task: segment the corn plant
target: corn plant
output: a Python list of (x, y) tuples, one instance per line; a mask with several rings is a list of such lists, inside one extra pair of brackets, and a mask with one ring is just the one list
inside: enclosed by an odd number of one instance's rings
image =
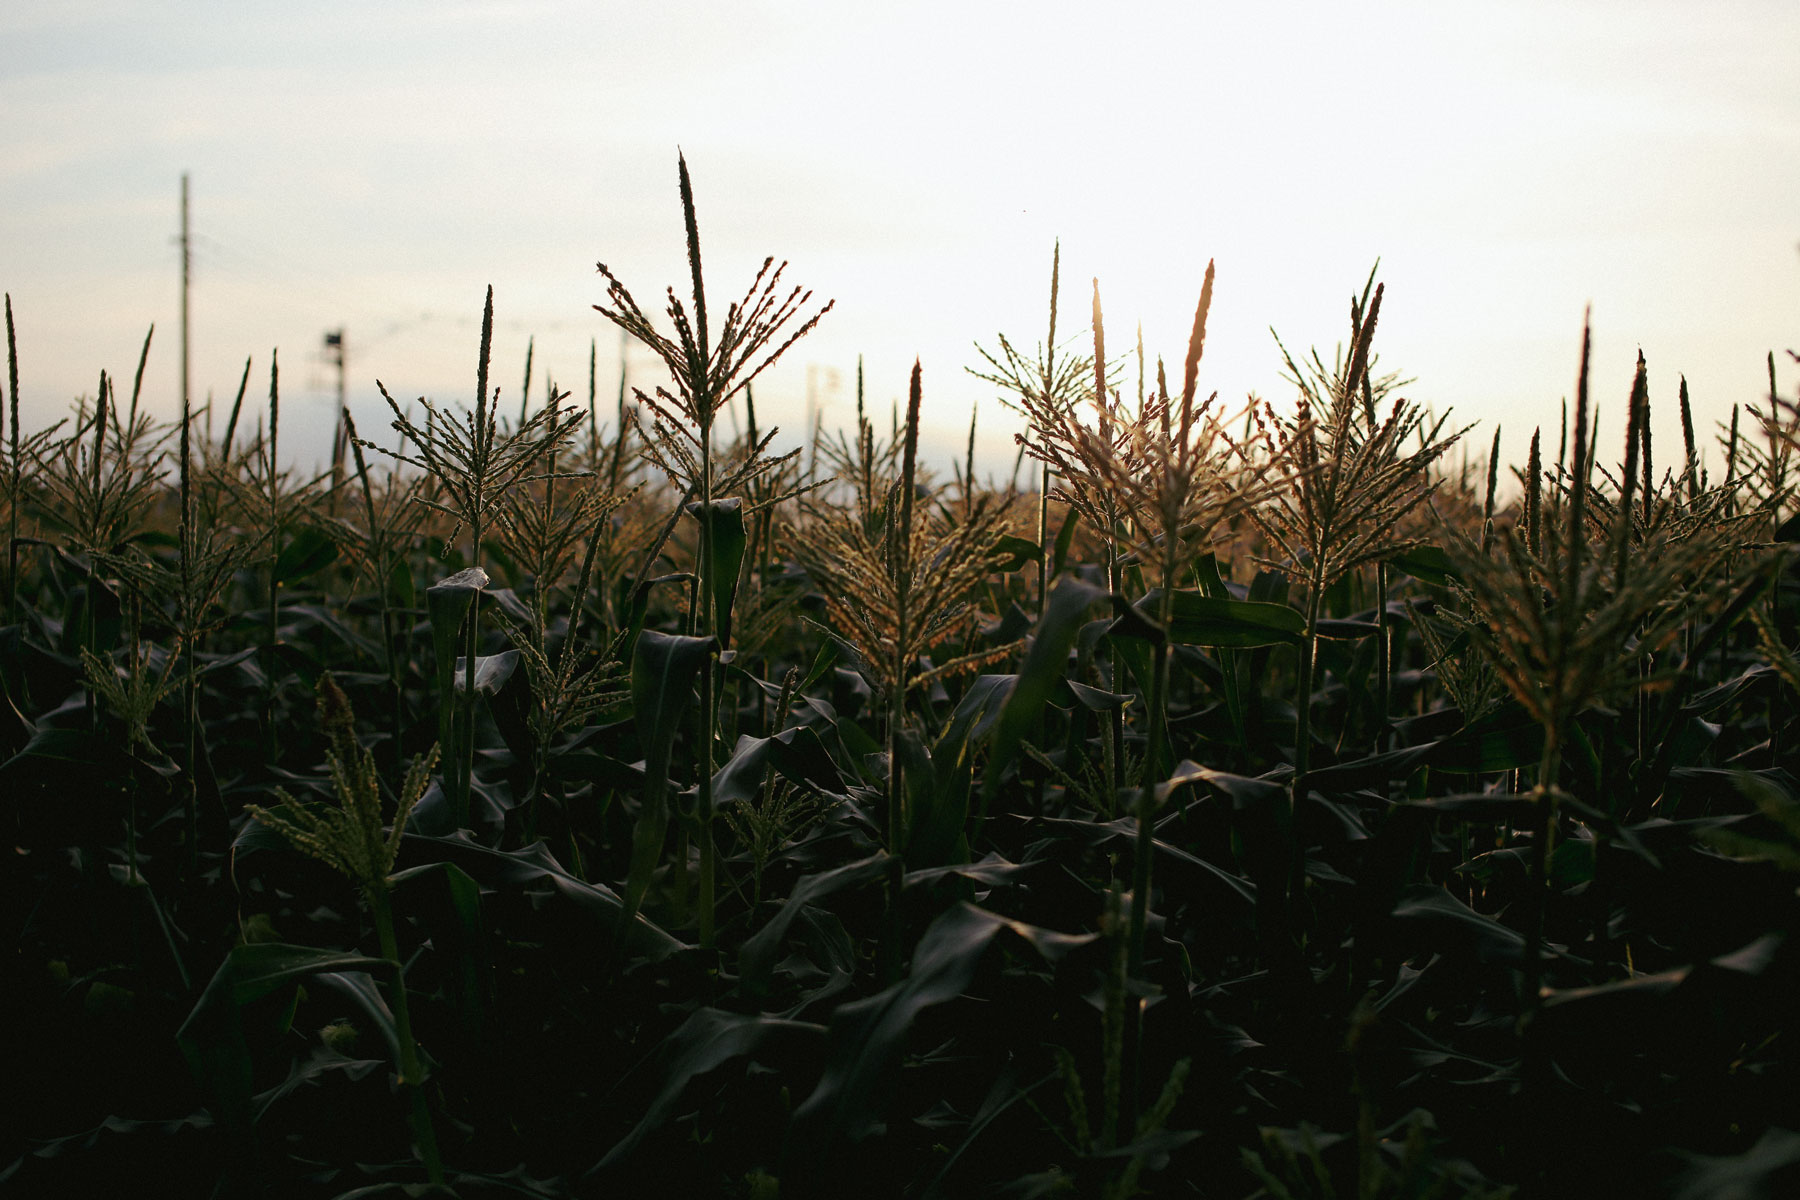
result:
[[(778, 1196), (1217, 1195), (1236, 1197), (1783, 1194), (1799, 1157), (1782, 1081), (1793, 1074), (1797, 628), (1792, 388), (1732, 408), (1715, 447), (1694, 432), (1707, 398), (1651, 374), (1647, 353), (1619, 392), (1623, 453), (1604, 455), (1585, 351), (1572, 402), (1509, 463), (1495, 429), (1454, 457), (1459, 430), (1401, 392), (1370, 348), (1385, 293), (1360, 284), (1340, 353), (1270, 357), (1300, 392), (1293, 408), (1209, 394), (1202, 373), (1215, 278), (1208, 270), (1180, 360), (1110, 330), (1097, 291), (1076, 331), (1059, 311), (1060, 251), (1053, 252), (1048, 342), (973, 357), (1019, 431), (1012, 477), (980, 478), (973, 439), (934, 457), (923, 367), (888, 416), (859, 370), (854, 426), (809, 421), (811, 456), (773, 452), (768, 367), (824, 314), (770, 262), (724, 318), (704, 293), (693, 187), (678, 164), (691, 283), (654, 324), (609, 272), (603, 314), (668, 370), (603, 414), (594, 344), (584, 412), (528, 352), (519, 398), (493, 388), (491, 295), (469, 410), (393, 401), (384, 469), (345, 413), (346, 454), (329, 493), (292, 456), (273, 355), (265, 411), (246, 363), (230, 405), (159, 406), (144, 348), (130, 389), (109, 374), (59, 427), (21, 427), (28, 327), (9, 346), (7, 623), (0, 627), (0, 821), (9, 839), (0, 903), (15, 941), (4, 989), (14, 1020), (0, 1187), (35, 1196), (122, 1190), (151, 1175), (171, 1193)], [(1652, 440), (1651, 399), (1680, 409), (1681, 445)], [(286, 719), (297, 683), (315, 702)]]
[[(498, 393), (487, 395), (493, 322), (493, 293), (489, 287), (484, 305), (474, 409), (457, 418), (420, 397), (427, 418), (423, 428), (377, 383), (394, 417), (393, 428), (403, 436), (402, 448), (396, 451), (364, 440), (360, 445), (432, 475), (445, 499), (417, 496), (417, 502), (455, 520), (449, 541), (466, 529), (469, 540), (468, 566), (451, 578), (473, 582), (472, 591), (453, 591), (467, 607), (447, 606), (461, 621), (463, 647), (462, 703), (458, 706), (446, 681), (440, 681), (440, 713), (457, 707), (459, 719), (450, 741), (452, 760), (444, 781), (457, 825), (467, 825), (474, 759), (477, 698), (476, 679), (481, 607), (477, 596), (488, 580), (480, 565), (483, 541), (510, 489), (542, 476), (544, 458), (567, 441), (581, 421), (580, 413), (549, 407), (539, 409), (514, 430), (503, 431), (498, 413)], [(452, 630), (433, 631), (449, 638)]]
[[(608, 284), (608, 301), (594, 310), (655, 353), (669, 371), (674, 391), (659, 385), (653, 395), (636, 389), (637, 402), (653, 414), (644, 449), (647, 457), (689, 498), (699, 527), (692, 634), (720, 637), (720, 651), (729, 650), (729, 614), (742, 553), (741, 511), (723, 502), (799, 453), (770, 457), (766, 452), (777, 431), (771, 430), (729, 472), (717, 473), (713, 429), (720, 411), (828, 313), (833, 302), (806, 316), (812, 293), (796, 286), (783, 295), (779, 289), (786, 266), (767, 257), (741, 301), (730, 305), (720, 326), (709, 327), (695, 202), (685, 157), (677, 160), (692, 287), (690, 308), (669, 289), (667, 310), (675, 336), (660, 332), (604, 262), (597, 268)], [(703, 945), (712, 944), (716, 884), (711, 792), (717, 712), (717, 680), (710, 666), (700, 674), (699, 747), (700, 932)], [(740, 528), (729, 531), (722, 527), (735, 519)]]

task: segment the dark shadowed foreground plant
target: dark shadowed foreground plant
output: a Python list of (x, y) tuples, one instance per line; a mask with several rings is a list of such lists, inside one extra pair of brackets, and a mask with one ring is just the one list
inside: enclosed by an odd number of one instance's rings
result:
[[(887, 750), (886, 843), (890, 859), (890, 913), (896, 913), (911, 828), (904, 751), (909, 733), (908, 695), (914, 688), (957, 672), (966, 672), (1008, 656), (1012, 645), (957, 656), (921, 672), (919, 660), (965, 625), (972, 612), (972, 597), (1004, 557), (1001, 547), (1007, 516), (1004, 505), (977, 504), (955, 522), (941, 507), (916, 505), (917, 449), (922, 387), (921, 367), (916, 361), (911, 376), (900, 472), (879, 509), (848, 512), (807, 508), (810, 521), (795, 530), (797, 556), (826, 597), (827, 618), (884, 700)], [(889, 974), (897, 974), (901, 957), (895, 928), (883, 939)]]
[[(1053, 372), (1075, 391), (1063, 488), (1110, 491), (1047, 537), (977, 537), (1017, 488), (933, 483), (909, 404), (818, 451), (841, 478), (777, 512), (810, 479), (793, 459), (701, 504), (703, 477), (667, 486), (636, 440), (599, 439), (586, 455), (535, 452), (492, 417), (472, 423), (414, 407), (425, 441), (483, 430), (512, 485), (484, 496), (479, 565), (446, 546), (464, 509), (429, 467), (358, 473), (332, 518), (275, 459), (272, 430), (202, 446), (122, 513), (127, 388), (76, 414), (83, 439), (23, 469), (15, 620), (0, 629), (0, 827), (7, 836), (0, 902), (15, 948), (0, 965), (0, 1001), (14, 1019), (0, 1119), (0, 1193), (112, 1196), (152, 1181), (172, 1194), (378, 1196), (422, 1191), (434, 1134), (459, 1195), (961, 1200), (1004, 1196), (1493, 1197), (1520, 1183), (1540, 1195), (1784, 1195), (1799, 1164), (1792, 998), (1800, 984), (1795, 858), (1799, 578), (1767, 543), (1795, 536), (1785, 400), (1774, 425), (1747, 413), (1709, 472), (1691, 435), (1653, 471), (1645, 374), (1634, 380), (1624, 460), (1594, 463), (1591, 403), (1577, 450), (1534, 451), (1517, 504), (1498, 494), (1502, 468), (1397, 472), (1433, 424), (1375, 454), (1390, 401), (1378, 370), (1352, 390), (1314, 356), (1310, 426), (1286, 425), (1288, 451), (1317, 461), (1279, 495), (1298, 514), (1285, 547), (1229, 506), (1290, 468), (1214, 409), (1194, 380), (1145, 368), (1136, 404), (1058, 347)], [(424, 785), (434, 697), (442, 697), (444, 756), (462, 758), (469, 657), (481, 695), (478, 798), (505, 826), (447, 830)], [(691, 884), (704, 788), (731, 830), (709, 947), (699, 946)], [(279, 765), (269, 757), (263, 701), (328, 674), (368, 719), (351, 738), (346, 707), (284, 725)], [(1310, 525), (1331, 509), (1342, 553), (1380, 551), (1323, 588), (1309, 632)], [(1288, 827), (1298, 649), (1316, 633), (1306, 782)], [(741, 473), (767, 439), (745, 390), (740, 436), (711, 454), (715, 482)], [(518, 636), (467, 654), (477, 598)], [(631, 695), (597, 710), (587, 685), (630, 663)], [(1330, 471), (1388, 492), (1361, 523)], [(256, 570), (208, 562), (207, 539), (255, 548)], [(150, 470), (170, 430), (150, 422), (128, 473)], [(170, 663), (199, 703), (159, 695)], [(955, 601), (932, 642), (937, 586)], [(1522, 978), (1537, 1014), (1518, 1035)]]
[[(1109, 529), (1109, 586), (1117, 593), (1122, 585), (1122, 564), (1129, 559), (1145, 577), (1153, 565), (1161, 587), (1145, 596), (1140, 612), (1152, 635), (1152, 661), (1146, 705), (1148, 726), (1135, 805), (1137, 829), (1128, 945), (1132, 970), (1140, 970), (1150, 894), (1153, 821), (1157, 787), (1173, 765), (1167, 747), (1170, 642), (1178, 604), (1206, 603), (1200, 593), (1181, 589), (1207, 554), (1232, 532), (1231, 526), (1291, 486), (1286, 452), (1265, 438), (1233, 438), (1216, 406), (1217, 394), (1198, 398), (1198, 377), (1214, 283), (1214, 267), (1209, 262), (1193, 319), (1179, 399), (1172, 398), (1159, 361), (1155, 391), (1142, 398), (1134, 415), (1114, 396), (1095, 400), (1094, 425), (1080, 420), (1078, 408), (1039, 405), (1027, 400), (1032, 422), (1026, 452), (1053, 467), (1068, 489), (1059, 494), (1085, 516)], [(1101, 313), (1095, 295), (1096, 362), (1103, 352)], [(1112, 690), (1123, 690), (1116, 657)], [(1123, 758), (1123, 742), (1115, 725), (1114, 739)]]
[(437, 758), (437, 749), (415, 759), (408, 770), (388, 829), (383, 827), (381, 791), (374, 755), (357, 741), (350, 703), (328, 673), (320, 677), (317, 696), (320, 721), (330, 740), (327, 763), (337, 801), (337, 807), (306, 807), (278, 788), (279, 809), (245, 806), (252, 816), (287, 839), (296, 849), (327, 864), (360, 887), (377, 928), (382, 958), (392, 966), (394, 980), (390, 992), (399, 1044), (398, 1085), (409, 1098), (415, 1143), (434, 1186), (444, 1183), (433, 1124), (424, 1092), (424, 1072), (412, 1030), (403, 965), (399, 959), (390, 894), (390, 878), (408, 815), (424, 792)]
[[(1584, 326), (1571, 463), (1546, 485), (1534, 473), (1528, 481), (1527, 526), (1504, 529), (1492, 554), (1465, 534), (1453, 534), (1448, 544), (1459, 575), (1453, 590), (1459, 605), (1444, 610), (1544, 735), (1533, 791), (1532, 844), (1520, 1032), (1526, 1035), (1539, 1012), (1547, 887), (1563, 802), (1581, 798), (1605, 808), (1607, 797), (1573, 797), (1564, 787), (1564, 756), (1574, 744), (1577, 718), (1592, 704), (1627, 700), (1655, 679), (1646, 672), (1655, 655), (1735, 596), (1741, 604), (1755, 597), (1764, 558), (1743, 540), (1750, 517), (1728, 518), (1710, 500), (1688, 499), (1714, 511), (1701, 523), (1669, 519), (1646, 525), (1636, 503), (1639, 487), (1654, 487), (1638, 477), (1641, 448), (1647, 427), (1646, 384), (1641, 356), (1628, 410), (1627, 451), (1618, 493), (1609, 495), (1596, 489), (1588, 380), (1590, 337)], [(1541, 1089), (1548, 1063), (1528, 1040), (1528, 1081)]]
[[(1266, 407), (1264, 415), (1292, 472), (1292, 486), (1277, 491), (1270, 502), (1253, 513), (1270, 546), (1305, 582), (1305, 625), (1295, 686), (1295, 725), (1290, 810), (1282, 819), (1286, 825), (1306, 798), (1313, 743), (1312, 714), (1319, 659), (1319, 627), (1326, 590), (1356, 568), (1396, 555), (1418, 541), (1402, 525), (1409, 515), (1428, 501), (1436, 486), (1430, 469), (1463, 431), (1445, 432), (1446, 416), (1433, 419), (1421, 405), (1396, 398), (1384, 419), (1377, 408), (1395, 382), (1392, 377), (1376, 378), (1372, 345), (1384, 289), (1378, 286), (1351, 301), (1350, 353), (1329, 370), (1315, 354), (1306, 371), (1287, 358), (1290, 379), (1299, 389), (1297, 413), (1289, 419)], [(1283, 893), (1289, 895), (1301, 885), (1302, 859), (1295, 845)], [(1285, 905), (1272, 905), (1270, 911), (1279, 916)]]

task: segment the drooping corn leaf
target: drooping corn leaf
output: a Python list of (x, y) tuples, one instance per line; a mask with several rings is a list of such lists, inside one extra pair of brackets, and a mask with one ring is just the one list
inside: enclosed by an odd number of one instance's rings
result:
[(706, 576), (711, 591), (712, 629), (722, 647), (730, 647), (733, 624), (733, 610), (747, 539), (741, 499), (733, 497), (711, 501), (710, 507), (694, 500), (687, 505), (685, 512), (697, 522), (707, 524), (709, 555)]
[(625, 924), (636, 916), (662, 854), (670, 818), (668, 799), (671, 752), (683, 719), (692, 702), (695, 681), (717, 651), (718, 640), (666, 634), (647, 630), (638, 639), (631, 672), (631, 691), (639, 739), (645, 754), (645, 783), (642, 803), (634, 830), (630, 865), (621, 920)]
[(247, 1131), (251, 1118), (252, 1065), (249, 1044), (242, 1024), (245, 1007), (300, 979), (325, 972), (374, 972), (386, 975), (394, 968), (385, 960), (356, 954), (269, 942), (235, 946), (227, 955), (177, 1033), (178, 1042), (191, 1070), (215, 1102), (221, 1123), (240, 1132)]

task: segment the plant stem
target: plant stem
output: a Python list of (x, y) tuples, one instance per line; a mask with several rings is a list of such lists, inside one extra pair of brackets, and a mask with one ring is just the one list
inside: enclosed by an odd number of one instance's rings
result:
[(399, 957), (387, 881), (383, 879), (365, 886), (365, 892), (376, 923), (382, 957), (394, 967), (394, 981), (390, 990), (399, 1047), (399, 1086), (408, 1097), (415, 1144), (426, 1167), (430, 1183), (436, 1188), (444, 1187), (444, 1175), (428, 1103), (422, 1087), (424, 1076), (412, 1030), (403, 965)]
[(1137, 822), (1132, 900), (1129, 930), (1129, 969), (1135, 974), (1142, 970), (1154, 849), (1156, 791), (1167, 733), (1167, 701), (1170, 666), (1168, 632), (1172, 623), (1179, 557), (1178, 529), (1171, 526), (1164, 528), (1163, 585), (1158, 614), (1159, 635), (1153, 649), (1153, 669), (1147, 707), (1149, 724), (1135, 815)]
[(1390, 739), (1391, 694), (1392, 682), (1392, 630), (1387, 609), (1389, 581), (1389, 570), (1385, 561), (1376, 565), (1376, 592), (1378, 683), (1379, 706), (1376, 725), (1376, 753), (1388, 750)]
[(278, 359), (272, 350), (269, 404), (270, 422), (266, 465), (270, 538), (268, 611), (264, 658), (266, 677), (264, 713), (269, 763), (277, 761), (280, 741), (275, 724), (275, 692), (277, 684), (276, 649), (279, 625), (279, 557), (281, 549), (280, 475), (278, 464), (278, 426), (279, 416)]
[(1041, 624), (1045, 613), (1051, 565), (1051, 551), (1048, 532), (1049, 493), (1051, 484), (1051, 471), (1046, 463), (1041, 472), (1038, 505), (1037, 528), (1040, 551), (1038, 568), (1037, 619)]
[(1549, 1063), (1533, 1049), (1537, 1042), (1530, 1033), (1541, 1006), (1542, 954), (1548, 903), (1549, 870), (1561, 796), (1558, 780), (1562, 750), (1562, 730), (1560, 720), (1548, 728), (1538, 773), (1537, 798), (1533, 815), (1533, 844), (1524, 964), (1524, 982), (1517, 1028), (1524, 1058), (1524, 1084), (1528, 1089), (1543, 1086)]
[(921, 365), (916, 359), (911, 375), (901, 472), (896, 495), (887, 517), (896, 612), (893, 673), (888, 703), (888, 788), (887, 835), (889, 859), (887, 927), (883, 942), (884, 973), (890, 983), (898, 980), (904, 959), (901, 941), (904, 931), (901, 903), (904, 884), (906, 839), (908, 835), (904, 769), (901, 748), (904, 735), (907, 683), (911, 664), (910, 591), (912, 570), (911, 555), (918, 430), (922, 391)]
[(1295, 896), (1303, 882), (1304, 860), (1296, 823), (1307, 794), (1311, 743), (1311, 701), (1316, 682), (1319, 614), (1322, 606), (1323, 579), (1321, 570), (1315, 564), (1309, 584), (1296, 690), (1294, 772), (1284, 811), (1276, 811), (1274, 824), (1281, 856), (1279, 872), (1267, 881), (1271, 892), (1260, 916), (1268, 927), (1264, 937), (1282, 970), (1299, 982), (1307, 978), (1293, 929), (1292, 912)]
[(186, 873), (191, 880), (198, 874), (197, 801), (197, 643), (201, 614), (193, 610), (195, 597), (192, 579), (193, 559), (195, 550), (193, 498), (191, 484), (191, 402), (184, 394), (182, 424), (179, 441), (179, 480), (180, 520), (178, 530), (178, 546), (180, 557), (180, 596), (178, 614), (184, 652), (182, 700), (182, 719), (184, 754), (183, 808)]
[(7, 625), (17, 623), (18, 557), (18, 515), (23, 496), (23, 482), (19, 427), (18, 375), (15, 328), (9, 292), (5, 297), (5, 313), (8, 359), (8, 397), (10, 420), (10, 467), (8, 483), (8, 524)]
[[(1155, 791), (1162, 744), (1166, 736), (1166, 699), (1169, 681), (1169, 647), (1166, 636), (1158, 639), (1153, 651), (1154, 658), (1149, 705), (1149, 723), (1141, 784), (1138, 790), (1135, 818), (1137, 824), (1130, 929), (1130, 967), (1134, 974), (1142, 969), (1154, 846)], [(1165, 631), (1169, 605), (1165, 588)]]
[[(702, 948), (712, 949), (715, 933), (716, 875), (716, 850), (713, 835), (713, 739), (717, 724), (718, 691), (716, 677), (716, 659), (709, 656), (700, 676), (698, 787), (699, 888), (698, 905), (698, 932)], [(699, 551), (696, 567), (697, 593), (696, 632), (703, 637), (719, 628), (713, 609), (715, 586), (712, 557), (714, 544), (712, 422), (710, 414), (701, 421), (701, 477)]]
[[(1105, 725), (1099, 736), (1102, 774), (1108, 788), (1103, 811), (1109, 819), (1117, 814), (1123, 767), (1119, 761), (1123, 744), (1123, 712), (1114, 712), (1105, 717)], [(1113, 677), (1112, 691), (1119, 695), (1119, 669), (1118, 656), (1115, 649), (1111, 656), (1113, 660), (1110, 670)]]
[[(470, 603), (465, 625), (464, 662), (464, 697), (460, 709), (462, 728), (457, 748), (459, 760), (453, 770), (457, 777), (455, 804), (458, 827), (467, 826), (472, 818), (472, 794), (477, 702), (476, 679), (476, 665), (479, 646), (479, 620), (483, 591), (477, 590)], [(472, 565), (478, 562), (481, 532), (478, 513), (471, 519), (471, 546), (470, 561)]]

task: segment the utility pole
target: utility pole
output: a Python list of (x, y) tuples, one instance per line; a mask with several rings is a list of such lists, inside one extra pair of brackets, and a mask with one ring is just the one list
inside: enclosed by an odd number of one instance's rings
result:
[[(191, 253), (189, 210), (189, 175), (184, 172), (181, 177), (180, 202), (180, 245), (181, 267), (180, 318), (180, 390), (181, 410), (184, 415), (190, 411), (190, 311)], [(207, 437), (210, 445), (211, 413), (209, 405), (207, 416)]]
[(336, 330), (324, 333), (324, 347), (326, 362), (337, 368), (336, 401), (336, 415), (332, 455), (332, 468), (333, 488), (331, 506), (335, 510), (337, 492), (344, 482), (345, 457), (347, 452), (347, 428), (345, 420), (346, 402), (346, 358), (345, 329), (341, 326)]

